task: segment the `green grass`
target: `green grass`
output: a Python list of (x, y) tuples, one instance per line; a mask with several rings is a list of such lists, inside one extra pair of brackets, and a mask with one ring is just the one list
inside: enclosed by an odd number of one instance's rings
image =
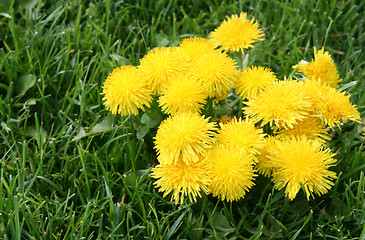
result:
[(67, 1), (18, 0), (13, 2), (9, 0), (0, 3), (0, 154), (1, 160), (0, 179), (0, 239), (199, 239), (203, 238), (226, 239), (365, 239), (365, 159), (363, 125), (351, 122), (335, 132), (330, 147), (337, 153), (338, 165), (332, 169), (339, 174), (333, 189), (326, 195), (307, 201), (302, 191), (293, 202), (284, 197), (283, 191), (276, 191), (269, 179), (258, 177), (256, 184), (243, 200), (232, 203), (222, 202), (211, 196), (204, 196), (194, 204), (175, 205), (155, 189), (148, 170), (157, 163), (153, 147), (153, 138), (158, 122), (153, 123), (149, 132), (141, 139), (137, 138), (145, 126), (140, 117), (133, 116), (125, 118), (109, 115), (102, 103), (101, 90), (103, 82), (109, 73), (118, 66), (128, 64), (136, 65), (149, 49), (158, 46), (176, 46), (181, 39), (188, 36), (206, 36), (229, 14), (247, 10), (249, 16), (255, 16), (265, 32), (265, 41), (259, 42), (250, 53), (249, 65), (269, 66), (281, 78), (294, 74), (291, 66), (303, 59), (312, 60), (314, 47), (324, 47), (333, 57), (343, 80), (342, 86), (352, 82), (347, 89), (364, 119), (365, 113), (365, 65), (363, 49), (365, 45), (364, 22), (365, 2), (353, 0), (343, 1), (268, 1), (170, 1), (166, 0), (152, 1)]

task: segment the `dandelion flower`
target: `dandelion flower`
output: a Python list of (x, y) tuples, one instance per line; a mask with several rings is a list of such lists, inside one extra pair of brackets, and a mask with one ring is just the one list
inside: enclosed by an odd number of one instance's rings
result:
[(322, 48), (319, 52), (315, 47), (314, 50), (314, 59), (310, 63), (306, 62), (302, 62), (297, 65), (293, 66), (293, 68), (297, 69), (303, 73), (307, 78), (311, 78), (322, 79), (323, 83), (329, 86), (336, 88), (338, 87), (338, 82), (340, 82), (339, 76), (335, 65), (329, 53)]
[(138, 109), (144, 110), (144, 106), (150, 107), (152, 99), (151, 91), (147, 88), (147, 84), (143, 79), (139, 71), (136, 67), (132, 66), (123, 66), (113, 70), (113, 71), (107, 78), (104, 83), (102, 93), (104, 96), (103, 98), (105, 107), (114, 114), (118, 113), (124, 116), (132, 114), (138, 114)]
[(253, 181), (255, 176), (253, 166), (253, 161), (249, 154), (242, 150), (224, 145), (219, 145), (209, 151), (206, 157), (211, 162), (211, 167), (209, 172), (211, 181), (209, 188), (214, 197), (218, 196), (221, 200), (234, 201), (238, 200), (244, 197), (247, 191), (254, 185)]
[(296, 124), (293, 125), (293, 128), (282, 129), (275, 127), (274, 128), (274, 132), (278, 134), (279, 136), (288, 137), (298, 137), (305, 136), (309, 139), (316, 139), (321, 142), (324, 143), (329, 140), (330, 140), (330, 136), (328, 134), (328, 130), (318, 117), (313, 116), (309, 116), (302, 120), (298, 120)]
[(306, 192), (307, 199), (314, 194), (321, 195), (327, 193), (330, 188), (334, 185), (332, 180), (336, 178), (336, 173), (328, 170), (328, 168), (335, 165), (337, 161), (333, 158), (334, 154), (328, 149), (324, 149), (322, 144), (318, 141), (309, 139), (305, 137), (293, 138), (281, 141), (271, 150), (270, 155), (273, 165), (277, 168), (273, 176), (273, 180), (276, 184), (276, 188), (280, 190), (285, 187), (285, 194), (290, 200), (294, 199), (301, 188), (301, 184)]
[(190, 65), (190, 58), (182, 51), (178, 48), (164, 47), (156, 48), (148, 52), (140, 61), (140, 68), (143, 76), (149, 84), (150, 88), (151, 88), (153, 93), (158, 93), (173, 79), (178, 75), (186, 72)]
[(160, 192), (164, 192), (163, 197), (165, 197), (172, 192), (171, 201), (175, 201), (176, 204), (182, 204), (184, 200), (184, 197), (188, 196), (190, 202), (196, 202), (197, 196), (201, 197), (200, 191), (203, 190), (207, 195), (209, 192), (208, 187), (210, 180), (208, 173), (210, 164), (203, 159), (193, 163), (189, 164), (189, 165), (183, 162), (178, 162), (175, 166), (175, 164), (166, 165), (164, 164), (160, 164), (153, 168), (151, 175), (153, 178), (157, 179), (154, 184), (157, 189), (158, 187)]
[(261, 93), (265, 87), (277, 81), (277, 79), (273, 72), (269, 69), (264, 67), (258, 66), (260, 67), (255, 66), (244, 69), (240, 74), (235, 84), (237, 94), (240, 95), (243, 99), (246, 98), (250, 99), (255, 97)]
[(261, 94), (250, 100), (246, 103), (248, 107), (244, 107), (245, 113), (252, 118), (254, 122), (262, 121), (262, 126), (268, 123), (272, 126), (274, 122), (278, 127), (293, 128), (293, 126), (297, 121), (305, 118), (308, 114), (308, 112), (311, 108), (311, 102), (303, 90), (303, 82), (299, 82), (291, 80), (279, 81), (265, 88)]
[(225, 92), (221, 91), (223, 92), (215, 92), (214, 97), (214, 101), (217, 105), (220, 101), (226, 100), (228, 97), (229, 92)]
[(278, 136), (267, 136), (265, 139), (265, 143), (264, 147), (260, 149), (260, 155), (256, 158), (258, 158), (258, 162), (255, 166), (255, 167), (258, 171), (258, 173), (263, 175), (267, 177), (271, 177), (272, 175), (276, 170), (272, 163), (272, 160), (268, 157), (271, 150), (271, 149), (275, 148), (275, 145), (279, 143), (277, 142), (282, 140), (282, 137)]
[(177, 164), (180, 160), (188, 164), (197, 162), (202, 155), (205, 155), (206, 151), (214, 144), (214, 132), (216, 129), (216, 124), (209, 122), (209, 119), (194, 113), (187, 112), (183, 112), (171, 116), (163, 121), (159, 127), (155, 139), (155, 147), (157, 150), (159, 164)]
[(179, 48), (184, 52), (191, 58), (195, 58), (210, 52), (215, 51), (215, 47), (211, 41), (205, 38), (199, 37), (196, 37), (192, 38), (186, 38), (181, 41), (179, 45)]
[(218, 118), (213, 118), (212, 121), (217, 121), (221, 124), (225, 124), (230, 122), (234, 120), (233, 119), (237, 118), (234, 116), (222, 116)]
[(257, 41), (264, 36), (263, 31), (259, 27), (257, 23), (254, 18), (247, 20), (247, 13), (243, 12), (238, 15), (233, 15), (222, 22), (221, 25), (210, 34), (212, 40), (217, 47), (221, 45), (224, 50), (228, 50), (232, 52), (243, 52), (245, 49), (253, 47), (253, 43)]
[(180, 112), (196, 112), (200, 113), (201, 109), (204, 105), (206, 103), (207, 93), (203, 85), (196, 79), (188, 75), (180, 75), (170, 83), (166, 89), (162, 93), (158, 100), (159, 104), (164, 112), (170, 114)]
[(217, 93), (222, 94), (230, 91), (233, 80), (237, 77), (238, 73), (236, 62), (227, 55), (218, 51), (214, 51), (201, 56), (192, 60), (192, 71), (191, 69), (192, 76), (200, 80), (203, 84), (209, 93), (209, 97), (213, 97)]
[(311, 81), (305, 83), (305, 90), (308, 95), (313, 102), (313, 106), (314, 112), (317, 116), (321, 118), (322, 122), (330, 127), (332, 127), (336, 125), (339, 126), (348, 120), (360, 122), (360, 114), (356, 108), (356, 106), (351, 104), (349, 97), (345, 95), (345, 92), (340, 92), (333, 88), (328, 86), (323, 85), (317, 81)]
[(263, 130), (260, 128), (256, 128), (253, 122), (246, 118), (245, 120), (239, 119), (234, 118), (231, 122), (224, 124), (220, 123), (220, 128), (222, 128), (218, 131), (217, 140), (218, 144), (236, 147), (245, 150), (247, 153), (255, 155), (259, 153), (258, 149), (262, 148), (264, 145), (264, 138), (265, 134), (263, 134)]

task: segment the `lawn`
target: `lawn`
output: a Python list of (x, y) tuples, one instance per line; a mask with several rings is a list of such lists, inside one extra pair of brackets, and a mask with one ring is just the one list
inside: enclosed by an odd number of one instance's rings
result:
[[(365, 1), (300, 1), (259, 0), (243, 1), (190, 1), (160, 0), (156, 1), (66, 0), (5, 0), (0, 3), (0, 153), (1, 160), (0, 179), (0, 239), (257, 239), (365, 239), (365, 153), (364, 149), (365, 127), (365, 36), (364, 29)], [(113, 115), (104, 106), (101, 93), (104, 81), (115, 68), (125, 65), (138, 65), (140, 59), (155, 47), (177, 46), (182, 39), (193, 36), (206, 37), (229, 15), (243, 12), (247, 12), (249, 18), (255, 17), (265, 35), (264, 40), (257, 42), (249, 53), (248, 66), (256, 65), (271, 68), (279, 79), (298, 76), (292, 66), (303, 60), (312, 61), (314, 47), (328, 51), (335, 62), (341, 81), (339, 88), (345, 91), (360, 112), (363, 123), (351, 121), (330, 130), (332, 140), (326, 144), (336, 154), (337, 164), (330, 169), (337, 173), (337, 178), (327, 194), (308, 199), (302, 189), (292, 202), (285, 195), (284, 190), (278, 191), (268, 177), (258, 176), (253, 187), (242, 200), (229, 202), (204, 194), (193, 203), (187, 200), (182, 204), (176, 204), (156, 189), (150, 174), (157, 162), (154, 140), (162, 115), (149, 118), (142, 114), (129, 116)]]

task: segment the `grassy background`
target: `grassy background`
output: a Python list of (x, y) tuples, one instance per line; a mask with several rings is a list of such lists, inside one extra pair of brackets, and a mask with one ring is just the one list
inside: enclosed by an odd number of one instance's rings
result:
[(365, 95), (364, 26), (365, 2), (353, 0), (339, 1), (281, 1), (277, 0), (247, 1), (176, 1), (160, 0), (156, 1), (62, 0), (5, 0), (0, 3), (0, 154), (1, 160), (0, 181), (0, 239), (7, 239), (182, 239), (214, 238), (219, 239), (263, 239), (267, 238), (302, 239), (365, 239), (365, 163), (363, 125), (350, 123), (335, 131), (330, 147), (337, 153), (338, 164), (333, 170), (338, 173), (338, 179), (329, 193), (308, 202), (302, 192), (291, 202), (285, 198), (283, 192), (274, 191), (272, 182), (260, 176), (255, 185), (242, 201), (231, 203), (221, 202), (207, 195), (194, 204), (174, 205), (154, 189), (148, 170), (157, 163), (152, 147), (153, 128), (144, 138), (138, 139), (137, 134), (144, 126), (139, 117), (124, 118), (110, 115), (102, 104), (100, 93), (103, 81), (114, 68), (126, 64), (137, 65), (139, 60), (150, 49), (157, 46), (176, 46), (182, 38), (190, 36), (206, 36), (229, 14), (244, 11), (258, 20), (266, 35), (265, 41), (257, 43), (251, 52), (249, 64), (270, 67), (281, 78), (294, 74), (291, 66), (303, 59), (312, 60), (314, 46), (328, 50), (336, 62), (343, 84), (364, 118)]

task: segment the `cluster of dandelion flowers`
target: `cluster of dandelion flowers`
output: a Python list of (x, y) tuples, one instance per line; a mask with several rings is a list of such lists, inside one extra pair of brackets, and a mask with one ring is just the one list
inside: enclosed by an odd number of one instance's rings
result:
[(159, 127), (155, 139), (155, 146), (158, 155), (157, 158), (160, 164), (176, 164), (181, 161), (187, 164), (193, 163), (199, 161), (200, 157), (205, 155), (208, 149), (211, 148), (214, 143), (214, 137), (216, 129), (216, 124), (213, 122), (209, 122), (209, 119), (195, 113), (187, 112), (181, 112), (173, 115), (164, 120)]
[(224, 124), (220, 123), (220, 129), (217, 136), (217, 143), (222, 145), (233, 146), (238, 148), (243, 149), (248, 153), (253, 154), (259, 154), (258, 150), (264, 146), (264, 136), (267, 134), (263, 134), (263, 130), (260, 128), (256, 128), (253, 122), (247, 118), (245, 120), (235, 118), (234, 117), (232, 121)]
[(255, 97), (261, 93), (265, 87), (277, 81), (277, 79), (273, 72), (269, 69), (264, 67), (258, 66), (253, 66), (242, 70), (238, 77), (236, 83), (235, 81), (236, 93), (244, 99), (246, 98), (250, 99)]
[[(326, 141), (330, 140), (329, 131), (331, 127), (338, 126), (349, 120), (360, 122), (360, 114), (345, 92), (336, 91), (340, 80), (336, 67), (328, 51), (314, 49), (314, 59), (310, 62), (303, 61), (292, 67), (300, 72), (301, 81), (290, 80), (279, 81), (271, 69), (255, 65), (241, 70), (234, 59), (229, 56), (228, 51), (236, 56), (253, 47), (254, 43), (263, 39), (264, 33), (255, 19), (247, 19), (247, 13), (243, 12), (238, 15), (229, 16), (209, 35), (209, 39), (200, 37), (186, 38), (181, 41), (178, 47), (158, 47), (153, 49), (140, 59), (140, 66), (123, 66), (116, 69), (105, 80), (102, 92), (105, 108), (115, 114), (128, 115), (147, 110), (148, 115), (164, 113), (166, 117), (161, 123), (154, 138), (154, 147), (156, 151), (158, 164), (151, 171), (151, 177), (155, 180), (154, 185), (165, 198), (168, 194), (176, 204), (181, 204), (187, 199), (194, 202), (205, 193), (229, 202), (241, 200), (253, 186), (258, 173), (271, 178), (277, 190), (285, 190), (285, 195), (292, 201), (303, 187), (307, 199), (327, 193), (332, 187), (337, 176), (335, 172), (328, 170), (337, 163), (330, 149), (325, 149)], [(237, 113), (236, 100), (241, 101), (244, 118), (226, 115)], [(202, 112), (218, 117), (219, 125), (208, 117), (202, 116)], [(213, 104), (224, 99), (228, 99), (222, 104)], [(153, 108), (158, 104), (160, 109)]]
[(320, 119), (320, 118), (313, 116), (309, 116), (302, 120), (298, 120), (296, 124), (293, 125), (293, 128), (289, 128), (285, 129), (281, 128), (273, 127), (274, 133), (278, 134), (281, 137), (299, 137), (304, 136), (308, 138), (309, 139), (317, 140), (323, 143), (331, 139), (328, 133), (328, 129)]
[(195, 58), (210, 52), (215, 51), (215, 48), (213, 43), (209, 40), (205, 38), (199, 37), (195, 37), (193, 38), (186, 38), (181, 41), (179, 45), (179, 48), (184, 52), (191, 58)]
[(158, 100), (159, 104), (164, 112), (169, 114), (173, 114), (179, 112), (195, 112), (200, 113), (205, 103), (206, 103), (207, 93), (204, 87), (201, 82), (194, 78), (189, 75), (181, 74), (175, 79), (163, 90), (161, 95)]
[(336, 88), (338, 87), (338, 82), (340, 81), (338, 73), (335, 65), (329, 53), (322, 48), (319, 52), (315, 47), (314, 50), (314, 55), (315, 59), (308, 63), (304, 61), (292, 67), (297, 69), (303, 73), (306, 77), (311, 79), (313, 78), (322, 80), (324, 84)]
[(322, 84), (318, 81), (310, 81), (305, 83), (305, 91), (313, 102), (313, 110), (316, 115), (321, 118), (322, 122), (330, 127), (332, 127), (336, 125), (339, 126), (343, 123), (349, 120), (360, 122), (360, 114), (356, 108), (356, 106), (351, 104), (350, 100), (350, 96), (345, 95), (345, 92), (341, 92), (331, 87)]
[(237, 66), (235, 61), (226, 54), (218, 51), (213, 51), (196, 58), (192, 60), (192, 64), (191, 71), (192, 76), (200, 80), (205, 87), (208, 92), (209, 97), (213, 97), (217, 93), (222, 94), (231, 91), (231, 86), (238, 74)]
[(163, 47), (159, 48), (156, 48), (150, 51), (140, 60), (140, 67), (142, 75), (146, 80), (153, 93), (158, 93), (173, 79), (178, 75), (187, 72), (189, 68), (190, 64), (190, 58), (180, 49), (176, 47)]
[(260, 95), (248, 101), (247, 106), (243, 108), (247, 116), (250, 116), (254, 122), (258, 122), (262, 120), (261, 126), (269, 123), (271, 127), (274, 123), (279, 127), (292, 128), (297, 121), (305, 118), (311, 109), (312, 104), (308, 97), (303, 90), (303, 82), (300, 82), (292, 80), (285, 80), (276, 82), (268, 87), (267, 86)]
[(208, 194), (209, 192), (208, 187), (210, 183), (210, 179), (208, 173), (210, 167), (209, 163), (203, 158), (198, 161), (194, 163), (187, 164), (181, 160), (175, 164), (160, 164), (153, 168), (151, 175), (153, 178), (157, 179), (154, 184), (159, 190), (160, 192), (164, 192), (163, 197), (165, 197), (172, 192), (171, 201), (175, 201), (176, 204), (183, 203), (185, 195), (187, 196), (191, 202), (196, 202), (197, 196), (201, 197), (201, 190)]
[(307, 198), (310, 196), (314, 197), (314, 194), (321, 195), (327, 193), (329, 189), (333, 186), (332, 180), (336, 178), (336, 173), (327, 169), (336, 164), (336, 160), (333, 158), (334, 154), (328, 149), (323, 149), (323, 145), (318, 141), (309, 139), (305, 137), (298, 138), (290, 138), (279, 142), (269, 153), (269, 157), (272, 161), (272, 165), (276, 168), (273, 175), (273, 181), (278, 184), (275, 185), (279, 190), (285, 187), (286, 196), (291, 200), (293, 200), (303, 185)]
[(252, 43), (256, 42), (264, 36), (263, 32), (260, 28), (258, 24), (253, 17), (250, 21), (247, 18), (247, 13), (243, 12), (238, 16), (233, 15), (224, 20), (219, 27), (209, 34), (212, 40), (216, 46), (222, 46), (223, 50), (228, 50), (232, 52), (242, 52), (246, 49), (253, 47)]
[(244, 197), (246, 193), (254, 184), (253, 182), (255, 175), (253, 167), (253, 161), (249, 154), (243, 150), (238, 148), (234, 148), (230, 146), (222, 145), (218, 145), (209, 151), (206, 157), (211, 162), (211, 167), (209, 173), (211, 181), (209, 188), (214, 197), (218, 196), (221, 200), (234, 201), (238, 200)]
[(138, 109), (144, 110), (144, 106), (149, 107), (152, 100), (152, 96), (150, 91), (140, 72), (136, 67), (132, 66), (123, 66), (113, 70), (113, 71), (107, 78), (104, 83), (102, 92), (103, 96), (104, 104), (108, 110), (115, 114), (120, 113), (123, 117), (132, 114), (138, 115)]

